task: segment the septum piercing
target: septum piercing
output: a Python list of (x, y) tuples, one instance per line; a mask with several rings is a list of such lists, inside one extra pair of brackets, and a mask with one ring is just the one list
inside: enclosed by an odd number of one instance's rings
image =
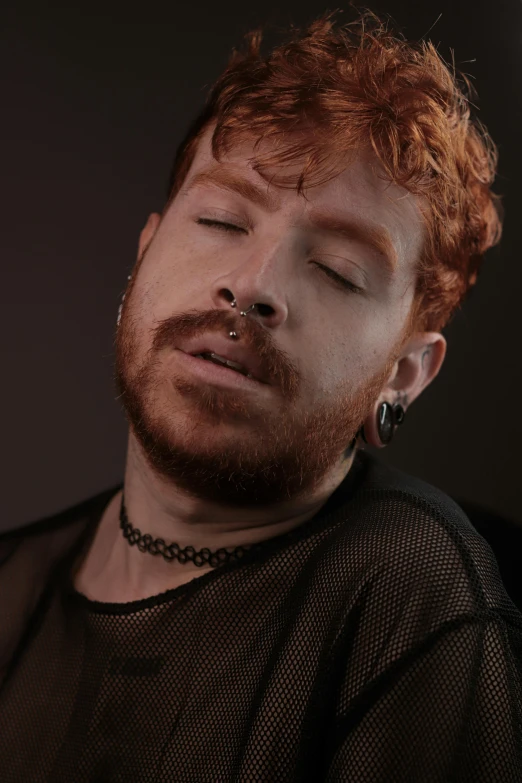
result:
[[(252, 306), (245, 311), (241, 311), (240, 314), (242, 316), (247, 316), (245, 315), (256, 307), (255, 303)], [(236, 299), (234, 297), (234, 299), (231, 303), (231, 307), (236, 307), (237, 305)]]
[[(242, 316), (246, 316), (249, 312), (255, 308), (256, 306), (254, 303), (253, 305), (245, 311), (240, 311), (240, 315)], [(234, 339), (237, 339), (238, 335), (235, 331), (231, 331), (233, 332), (229, 332), (229, 336)], [(235, 307), (238, 305), (237, 304), (235, 297), (231, 303), (231, 307)]]

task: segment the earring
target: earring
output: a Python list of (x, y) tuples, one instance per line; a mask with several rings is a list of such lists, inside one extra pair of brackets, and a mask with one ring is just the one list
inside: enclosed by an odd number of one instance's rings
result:
[[(119, 305), (117, 317), (116, 326), (119, 327), (121, 319), (121, 315), (126, 292), (125, 291), (122, 297), (120, 305)], [(128, 276), (127, 280), (130, 281), (132, 275), (128, 275)]]
[(395, 431), (395, 427), (403, 423), (405, 414), (403, 407), (399, 404), (393, 405), (385, 401), (379, 407), (377, 415), (377, 427), (380, 440), (384, 445), (388, 445), (391, 441)]
[[(385, 401), (379, 407), (377, 414), (377, 428), (380, 440), (386, 447), (391, 441), (395, 431), (395, 427), (403, 423), (405, 416), (405, 409), (399, 404), (392, 405)], [(365, 434), (363, 424), (357, 433), (351, 445), (352, 448), (360, 434), (365, 443), (368, 443)]]

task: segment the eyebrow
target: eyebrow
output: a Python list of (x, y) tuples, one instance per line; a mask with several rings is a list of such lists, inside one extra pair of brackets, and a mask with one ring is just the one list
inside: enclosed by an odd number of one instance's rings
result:
[[(312, 226), (324, 233), (332, 234), (348, 240), (358, 241), (371, 247), (382, 256), (383, 264), (381, 271), (388, 280), (392, 279), (397, 271), (398, 259), (394, 244), (388, 232), (385, 228), (373, 223), (339, 216), (329, 212), (316, 212), (309, 214), (309, 220)], [(195, 187), (211, 185), (237, 194), (248, 200), (272, 215), (280, 209), (281, 203), (276, 194), (266, 191), (249, 180), (237, 175), (233, 172), (219, 166), (212, 166), (198, 171), (183, 189), (185, 193)]]

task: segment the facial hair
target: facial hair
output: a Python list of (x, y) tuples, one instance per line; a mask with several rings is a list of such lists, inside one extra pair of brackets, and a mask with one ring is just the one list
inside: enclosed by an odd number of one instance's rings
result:
[[(132, 292), (136, 278), (136, 270), (127, 290), (117, 333), (114, 380), (127, 420), (149, 466), (156, 474), (191, 497), (230, 507), (266, 506), (312, 496), (328, 474), (340, 463), (343, 453), (372, 409), (388, 378), (396, 358), (393, 351), (385, 366), (354, 390), (347, 383), (321, 405), (305, 411), (298, 409), (300, 376), (292, 360), (275, 346), (268, 332), (250, 316), (239, 319), (235, 313), (215, 309), (203, 312), (191, 311), (177, 314), (159, 323), (155, 330), (152, 345), (143, 359), (139, 360), (139, 317), (133, 314)], [(174, 346), (184, 339), (214, 332), (228, 333), (235, 328), (243, 344), (260, 358), (272, 384), (278, 389), (278, 403), (271, 411), (257, 401), (256, 395), (187, 379), (187, 375), (175, 373)]]

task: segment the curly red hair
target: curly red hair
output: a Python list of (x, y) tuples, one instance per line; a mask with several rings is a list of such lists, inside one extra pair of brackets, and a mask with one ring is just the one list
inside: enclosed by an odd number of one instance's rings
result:
[[(381, 162), (388, 179), (419, 196), (426, 229), (423, 250), (418, 260), (415, 295), (405, 333), (441, 330), (460, 306), (477, 279), (486, 250), (500, 241), (503, 212), (499, 197), (489, 189), (495, 177), (498, 155), (496, 147), (481, 122), (470, 117), (469, 100), (431, 42), (411, 43), (367, 9), (353, 21), (340, 26), (331, 18), (339, 11), (327, 12), (310, 24), (304, 32), (291, 26), (288, 40), (264, 58), (260, 55), (261, 28), (246, 33), (246, 52), (233, 51), (227, 67), (212, 87), (204, 109), (192, 124), (177, 152), (169, 183), (167, 209), (180, 188), (191, 165), (202, 133), (213, 123), (212, 152), (217, 161), (234, 145), (249, 140), (274, 142), (275, 153), (255, 159), (254, 169), (263, 177), (263, 168), (303, 161), (302, 171), (297, 178), (270, 177), (279, 187), (293, 187), (301, 194), (304, 188), (324, 183), (345, 169), (348, 155), (370, 147)], [(463, 78), (469, 92), (473, 91), (467, 79)]]

